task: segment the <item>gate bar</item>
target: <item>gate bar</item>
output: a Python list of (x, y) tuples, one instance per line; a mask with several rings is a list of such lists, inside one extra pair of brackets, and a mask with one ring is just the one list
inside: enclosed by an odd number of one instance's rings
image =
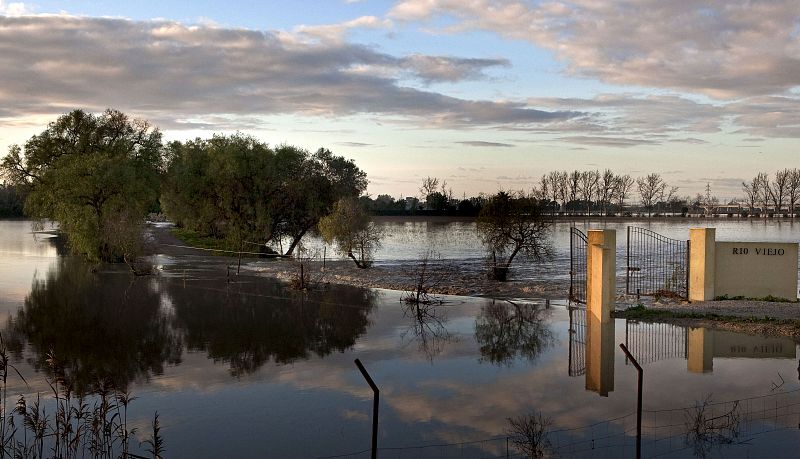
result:
[(357, 357), (355, 363), (362, 374), (373, 391), (374, 395), (373, 402), (372, 435), (371, 446), (371, 459), (377, 459), (378, 426), (379, 395), (379, 390), (377, 386), (374, 382), (361, 362)]

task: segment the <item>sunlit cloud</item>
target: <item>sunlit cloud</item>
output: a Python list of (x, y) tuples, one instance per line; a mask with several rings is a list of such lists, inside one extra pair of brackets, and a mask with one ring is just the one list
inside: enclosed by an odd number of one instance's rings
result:
[(416, 55), (398, 58), (364, 46), (337, 42), (306, 42), (286, 33), (185, 25), (173, 22), (55, 16), (12, 17), (0, 17), (0, 76), (4, 83), (0, 96), (0, 117), (11, 119), (34, 113), (59, 113), (78, 106), (97, 111), (111, 106), (152, 119), (156, 124), (169, 123), (171, 128), (204, 123), (203, 117), (258, 116), (293, 114), (318, 117), (363, 114), (391, 115), (399, 121), (444, 127), (507, 125), (530, 126), (573, 118), (577, 113), (534, 109), (521, 102), (504, 102), (466, 100), (400, 85), (398, 78), (351, 71), (360, 66), (392, 67), (397, 75), (414, 75), (421, 80), (473, 78), (487, 66), (506, 65), (501, 61)]
[(486, 30), (512, 39), (523, 40), (552, 51), (565, 63), (567, 74), (597, 79), (613, 84), (674, 89), (725, 99), (785, 92), (800, 84), (800, 42), (798, 38), (798, 9), (794, 0), (760, 2), (719, 0), (670, 2), (647, 0), (621, 2), (613, 0), (576, 0), (560, 2), (538, 2), (478, 0), (466, 2), (455, 0), (402, 0), (389, 13), (390, 18), (400, 21), (430, 21), (443, 17), (450, 19), (440, 31), (454, 33), (470, 30)]

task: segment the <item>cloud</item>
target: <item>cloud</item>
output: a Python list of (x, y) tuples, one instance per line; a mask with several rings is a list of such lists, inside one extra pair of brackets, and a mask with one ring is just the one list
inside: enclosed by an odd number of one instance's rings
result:
[(441, 56), (431, 56), (416, 54), (402, 60), (419, 78), (426, 82), (444, 81), (453, 82), (463, 80), (470, 80), (481, 79), (485, 77), (484, 70), (487, 68), (500, 66), (505, 67), (511, 66), (507, 59), (473, 59), (453, 58)]
[[(580, 120), (576, 119), (568, 120), (567, 123), (583, 122), (597, 133), (624, 135), (645, 135), (654, 140), (665, 140), (665, 136), (688, 132), (703, 133), (714, 133), (719, 131), (729, 113), (724, 106), (717, 104), (701, 103), (682, 96), (673, 94), (659, 95), (649, 95), (629, 93), (619, 94), (600, 94), (591, 98), (533, 98), (528, 100), (529, 105), (547, 109), (558, 107), (562, 109), (593, 113), (593, 116)], [(574, 125), (569, 131), (579, 131)]]
[(558, 2), (537, 2), (482, 0), (402, 0), (392, 8), (388, 17), (401, 21), (427, 21), (433, 24), (436, 18), (449, 18), (439, 31), (456, 33), (466, 30), (487, 30), (512, 39), (527, 41), (552, 51), (564, 62), (567, 74), (598, 79), (613, 84), (665, 88), (701, 94), (720, 99), (732, 99), (749, 96), (781, 93), (800, 85), (800, 49), (798, 12), (796, 0), (778, 0), (767, 2), (752, 2), (748, 0), (727, 0), (666, 2), (658, 0), (577, 0)]
[(559, 138), (559, 140), (584, 145), (604, 147), (614, 147), (627, 148), (636, 146), (657, 144), (658, 142), (651, 140), (632, 138), (611, 137), (593, 136), (567, 136)]
[(365, 147), (374, 146), (374, 144), (358, 142), (337, 142), (339, 143), (335, 143), (340, 146), (353, 147), (359, 148), (360, 147)]
[(15, 16), (19, 16), (32, 13), (32, 11), (28, 6), (21, 2), (10, 2), (10, 3), (0, 0), (0, 15)]
[(737, 131), (753, 136), (764, 137), (780, 137), (795, 138), (800, 137), (800, 97), (778, 96), (764, 96), (751, 98), (730, 104), (726, 107), (727, 111), (741, 129)]
[(110, 106), (150, 119), (157, 124), (196, 119), (202, 126), (204, 117), (259, 117), (284, 114), (320, 116), (378, 115), (391, 117), (391, 121), (427, 127), (508, 127), (525, 128), (569, 120), (580, 113), (535, 109), (522, 102), (467, 100), (402, 86), (397, 78), (353, 71), (359, 67), (379, 66), (396, 68), (396, 73), (415, 71), (421, 78), (474, 76), (478, 70), (504, 61), (458, 59), (418, 56), (396, 58), (368, 47), (340, 42), (313, 42), (285, 32), (266, 32), (199, 25), (188, 26), (173, 22), (55, 16), (0, 17), (0, 108), (0, 116), (8, 121), (25, 115), (62, 113), (76, 106), (98, 111)]
[(460, 144), (475, 147), (514, 147), (515, 145), (506, 143), (483, 141), (458, 141), (457, 144)]
[(693, 144), (694, 145), (706, 144), (710, 143), (706, 141), (701, 139), (695, 138), (690, 138), (692, 137), (688, 138), (683, 138), (671, 139), (668, 141), (675, 143)]
[(313, 40), (342, 42), (347, 34), (351, 29), (361, 28), (376, 29), (390, 29), (392, 26), (392, 21), (387, 19), (383, 19), (373, 16), (362, 16), (352, 20), (340, 23), (311, 26), (306, 25), (302, 25), (295, 28), (296, 32), (304, 35)]

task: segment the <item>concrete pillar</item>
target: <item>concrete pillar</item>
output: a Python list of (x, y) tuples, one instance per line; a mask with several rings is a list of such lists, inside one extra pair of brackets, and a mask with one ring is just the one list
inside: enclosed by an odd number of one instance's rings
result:
[(690, 259), (689, 268), (690, 272), (689, 281), (689, 301), (706, 301), (715, 299), (715, 251), (716, 245), (714, 228), (690, 228)]
[(688, 332), (687, 367), (688, 371), (694, 373), (708, 373), (713, 371), (713, 332), (704, 328), (690, 328)]
[(612, 230), (590, 230), (588, 236), (587, 267), (587, 336), (585, 357), (586, 361), (586, 373), (585, 386), (587, 390), (593, 391), (603, 396), (614, 390), (614, 374), (615, 336), (614, 321), (611, 317), (611, 312), (614, 308), (616, 288), (616, 232)]
[(599, 319), (601, 323), (609, 321), (611, 312), (614, 308), (616, 289), (616, 230), (590, 230), (588, 236), (587, 265), (587, 315), (592, 315)]

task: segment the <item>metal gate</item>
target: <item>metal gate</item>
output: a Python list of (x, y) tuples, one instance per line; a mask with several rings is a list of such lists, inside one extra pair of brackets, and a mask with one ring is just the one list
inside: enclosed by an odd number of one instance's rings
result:
[(570, 283), (569, 300), (573, 302), (586, 304), (587, 263), (587, 254), (588, 240), (586, 234), (575, 227), (570, 227)]
[(688, 240), (684, 241), (669, 238), (644, 228), (634, 227), (627, 227), (627, 258), (626, 291), (629, 294), (683, 298), (688, 298), (689, 258), (690, 249)]
[(586, 343), (586, 309), (583, 307), (577, 307), (569, 305), (568, 309), (569, 313), (569, 337), (568, 360), (568, 376), (572, 377), (584, 375), (586, 371), (585, 353)]

